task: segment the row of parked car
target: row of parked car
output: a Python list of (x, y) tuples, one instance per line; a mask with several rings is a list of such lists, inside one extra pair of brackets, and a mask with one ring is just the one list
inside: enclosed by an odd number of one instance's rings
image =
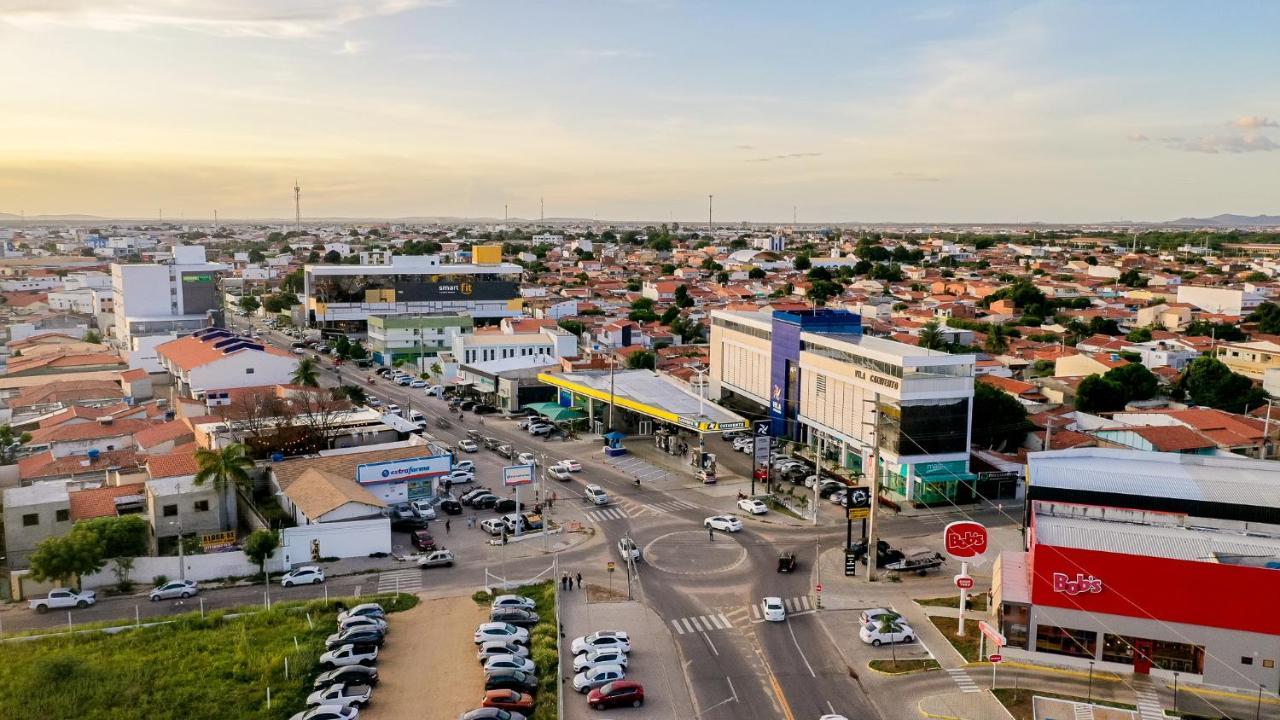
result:
[(524, 720), (534, 709), (538, 684), (536, 663), (530, 658), (529, 643), (529, 630), (540, 621), (534, 600), (525, 596), (508, 594), (495, 597), (490, 606), (490, 621), (479, 625), (473, 638), (477, 646), (477, 659), (481, 663), (485, 677), (484, 692), (480, 706), (461, 715), (459, 720)]
[(570, 650), (574, 657), (572, 687), (579, 693), (586, 694), (589, 707), (598, 710), (623, 706), (640, 707), (644, 701), (644, 688), (640, 683), (626, 679), (632, 647), (628, 632), (619, 630), (601, 630), (574, 639), (570, 644)]
[(319, 665), (322, 671), (313, 681), (313, 691), (306, 699), (307, 709), (292, 716), (291, 720), (356, 720), (360, 709), (368, 705), (379, 679), (376, 666), (379, 649), (383, 646), (389, 627), (385, 611), (378, 603), (364, 603), (343, 611), (337, 616), (337, 632), (326, 638), (326, 652), (320, 656)]

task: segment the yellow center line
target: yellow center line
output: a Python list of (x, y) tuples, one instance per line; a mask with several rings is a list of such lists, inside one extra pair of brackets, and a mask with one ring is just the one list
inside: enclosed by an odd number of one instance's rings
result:
[(782, 690), (778, 681), (770, 669), (766, 668), (769, 680), (775, 694), (780, 704), (786, 720), (794, 720), (794, 716)]

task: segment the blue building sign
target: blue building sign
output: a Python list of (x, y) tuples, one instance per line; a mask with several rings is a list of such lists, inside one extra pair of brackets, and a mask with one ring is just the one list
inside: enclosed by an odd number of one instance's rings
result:
[(800, 333), (807, 332), (854, 336), (862, 335), (861, 316), (847, 311), (823, 308), (799, 311), (775, 311), (772, 316), (770, 397), (769, 402), (770, 434), (774, 436), (791, 436), (798, 403), (800, 383), (799, 354), (801, 349)]

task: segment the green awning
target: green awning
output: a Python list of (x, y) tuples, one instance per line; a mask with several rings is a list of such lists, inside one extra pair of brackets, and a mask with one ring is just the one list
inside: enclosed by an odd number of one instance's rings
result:
[(575, 408), (566, 408), (554, 402), (531, 403), (528, 408), (554, 422), (558, 422), (578, 419), (587, 416), (582, 410)]

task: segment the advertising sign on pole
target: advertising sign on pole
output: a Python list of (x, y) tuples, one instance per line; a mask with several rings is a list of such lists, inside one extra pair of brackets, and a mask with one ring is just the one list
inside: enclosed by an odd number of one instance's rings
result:
[(534, 480), (534, 466), (530, 464), (524, 465), (507, 466), (503, 468), (503, 484), (508, 487), (514, 487), (532, 484)]
[(965, 590), (971, 589), (974, 585), (974, 581), (972, 577), (967, 575), (956, 575), (954, 578), (955, 586), (960, 589)]
[(754, 462), (758, 465), (764, 465), (768, 463), (771, 450), (772, 438), (766, 435), (756, 435), (754, 438), (754, 444), (753, 448), (754, 454)]
[(965, 560), (979, 556), (986, 552), (988, 545), (988, 536), (987, 529), (979, 523), (971, 521), (959, 521), (948, 524), (944, 530), (944, 550), (951, 558)]

